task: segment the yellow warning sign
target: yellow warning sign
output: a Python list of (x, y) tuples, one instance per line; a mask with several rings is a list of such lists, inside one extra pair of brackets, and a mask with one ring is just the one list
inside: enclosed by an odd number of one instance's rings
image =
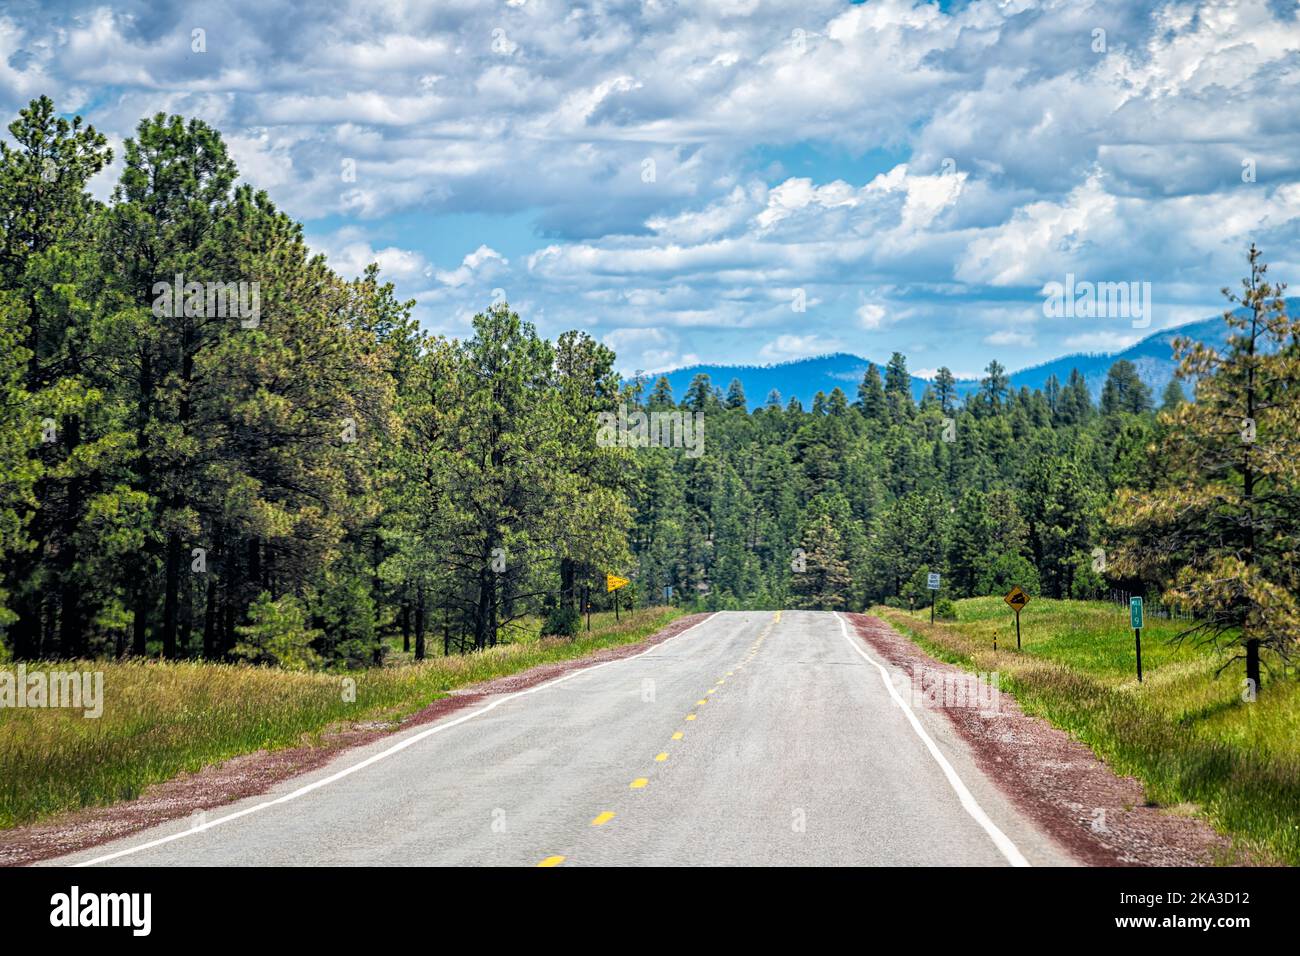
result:
[(1004, 601), (1018, 613), (1023, 607), (1029, 603), (1030, 598), (1019, 586), (1015, 586), (1004, 598)]
[(630, 579), (610, 574), (606, 574), (606, 580), (607, 592), (611, 592), (630, 584)]

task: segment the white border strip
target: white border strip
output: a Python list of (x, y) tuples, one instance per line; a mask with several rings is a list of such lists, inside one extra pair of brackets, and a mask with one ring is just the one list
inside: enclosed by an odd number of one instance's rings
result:
[(843, 635), (856, 652), (865, 660), (877, 668), (884, 684), (893, 699), (903, 711), (912, 727), (942, 770), (965, 810), (985, 831), (1002, 854), (1012, 866), (1027, 867), (1031, 865), (1023, 856), (1015, 845), (989, 818), (954, 769), (922, 726), (915, 714), (894, 686), (885, 667), (868, 655), (849, 633), (845, 620), (839, 612), (835, 612)]
[(404, 739), (383, 751), (320, 780), (315, 781), (289, 793), (185, 830), (72, 865), (76, 867), (89, 867), (169, 843), (275, 806), (290, 802), (372, 765), (403, 750), (424, 739), (487, 713), (510, 701), (557, 685), (578, 676), (589, 674), (606, 666), (633, 660), (657, 650), (671, 641), (677, 640), (716, 617), (715, 611), (703, 620), (637, 654), (584, 667), (542, 684), (498, 698), (481, 708), (453, 720), (436, 724), (425, 730)]

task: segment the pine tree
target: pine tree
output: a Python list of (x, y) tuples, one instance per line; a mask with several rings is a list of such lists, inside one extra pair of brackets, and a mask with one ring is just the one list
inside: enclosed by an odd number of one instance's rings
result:
[(907, 368), (906, 358), (902, 353), (894, 352), (886, 366), (884, 389), (888, 409), (891, 420), (896, 424), (910, 421), (914, 416), (916, 410), (912, 392), (911, 377)]
[(871, 422), (883, 423), (886, 415), (886, 399), (882, 380), (878, 370), (874, 364), (868, 363), (867, 369), (859, 386), (856, 405), (862, 413), (865, 419)]
[(694, 412), (707, 411), (717, 403), (714, 395), (709, 376), (705, 373), (697, 373), (688, 387), (684, 400), (684, 406)]
[(980, 395), (994, 411), (1000, 409), (1008, 397), (1010, 386), (1010, 382), (1005, 369), (998, 361), (992, 359), (986, 368), (986, 375), (980, 382)]
[(742, 384), (738, 378), (733, 378), (729, 385), (724, 404), (727, 409), (747, 409), (748, 405), (743, 388)]
[(793, 574), (792, 593), (799, 606), (807, 609), (826, 610), (841, 610), (846, 607), (851, 578), (842, 540), (829, 515), (816, 516), (803, 530), (800, 540), (803, 552), (804, 570)]
[(1059, 381), (1055, 373), (1051, 373), (1048, 377), (1044, 384), (1043, 393), (1050, 411), (1054, 417), (1057, 413), (1060, 405), (1061, 395), (1061, 387)]
[(660, 376), (656, 381), (648, 402), (648, 407), (655, 408), (662, 408), (674, 405), (674, 401), (670, 382), (666, 376)]
[(1248, 693), (1260, 689), (1262, 654), (1269, 651), (1288, 661), (1300, 633), (1300, 606), (1297, 602), (1296, 542), (1300, 540), (1300, 412), (1294, 384), (1300, 377), (1299, 322), (1287, 315), (1282, 284), (1269, 283), (1259, 250), (1253, 244), (1248, 253), (1249, 272), (1238, 295), (1225, 288), (1224, 295), (1241, 309), (1223, 314), (1230, 331), (1224, 351), (1183, 339), (1176, 342), (1180, 378), (1196, 380), (1195, 400), (1166, 413), (1163, 455), (1171, 467), (1167, 479), (1155, 491), (1123, 490), (1108, 517), (1122, 542), (1114, 563), (1118, 570), (1153, 581), (1163, 589), (1165, 601), (1193, 612), (1197, 619), (1180, 637), (1239, 648), (1237, 659), (1244, 659)]
[(1101, 395), (1101, 411), (1103, 415), (1111, 416), (1122, 413), (1139, 414), (1152, 410), (1152, 401), (1150, 389), (1142, 382), (1133, 363), (1124, 359), (1115, 362), (1108, 371)]
[(1171, 378), (1162, 393), (1160, 411), (1165, 412), (1173, 412), (1188, 399), (1179, 381), (1176, 376)]
[(1095, 412), (1090, 393), (1084, 376), (1076, 368), (1071, 370), (1066, 385), (1062, 391), (1056, 420), (1062, 425), (1083, 425), (1089, 422)]
[(957, 396), (955, 379), (951, 371), (946, 367), (940, 367), (936, 372), (933, 384), (935, 397), (943, 414), (950, 415), (954, 410)]
[[(21, 348), (26, 364), (21, 382), (11, 385), (22, 410), (5, 410), (26, 417), (18, 442), (26, 460), (15, 468), (14, 528), (22, 527), (25, 547), (10, 549), (0, 589), (12, 593), (16, 612), (13, 641), (19, 655), (80, 656), (86, 653), (85, 626), (89, 613), (81, 594), (88, 580), (79, 527), (85, 518), (87, 504), (103, 477), (94, 468), (107, 460), (116, 435), (91, 432), (86, 418), (97, 415), (110, 433), (113, 412), (104, 407), (93, 343), (97, 308), (92, 241), (101, 206), (85, 191), (88, 180), (112, 160), (105, 138), (78, 116), (70, 121), (56, 115), (52, 100), (43, 96), (31, 102), (8, 127), (17, 148), (0, 141), (0, 294), (10, 294), (3, 313), (14, 318), (12, 348)], [(34, 445), (25, 439), (39, 426), (42, 440)]]

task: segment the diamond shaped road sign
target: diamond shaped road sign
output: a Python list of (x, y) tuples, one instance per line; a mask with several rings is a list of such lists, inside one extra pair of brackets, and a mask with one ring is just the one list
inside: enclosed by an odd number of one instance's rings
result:
[(1004, 601), (1018, 613), (1030, 600), (1029, 596), (1017, 585), (1004, 597)]

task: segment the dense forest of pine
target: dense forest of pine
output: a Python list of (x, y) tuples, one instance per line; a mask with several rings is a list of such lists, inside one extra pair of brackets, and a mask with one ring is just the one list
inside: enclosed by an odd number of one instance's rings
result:
[[(547, 341), (503, 304), (485, 310), (464, 342), (424, 334), (374, 266), (353, 280), (335, 275), (263, 192), (242, 184), (218, 132), (200, 121), (160, 114), (140, 122), (110, 203), (92, 200), (85, 186), (112, 159), (103, 136), (40, 99), (21, 112), (0, 152), (0, 654), (17, 658), (142, 655), (248, 660), (291, 667), (361, 666), (382, 661), (386, 639), (400, 635), (417, 657), (508, 642), (521, 617), (541, 615), (546, 633), (574, 634), (584, 602), (605, 606), (604, 573), (630, 574), (637, 603), (672, 600), (704, 608), (862, 608), (874, 602), (923, 603), (927, 571), (942, 571), (945, 598), (1023, 589), (1057, 597), (1095, 597), (1114, 587), (1164, 596), (1193, 613), (1196, 636), (1239, 644), (1257, 676), (1260, 649), (1287, 655), (1300, 635), (1295, 554), (1300, 516), (1298, 331), (1253, 249), (1227, 353), (1185, 345), (1183, 381), (1154, 398), (1127, 361), (1113, 366), (1097, 406), (1079, 374), (1036, 391), (1010, 390), (1003, 366), (990, 362), (978, 393), (959, 403), (946, 369), (917, 404), (901, 353), (849, 393), (836, 389), (805, 408), (774, 393), (752, 413), (738, 381), (723, 390), (701, 376), (678, 398), (663, 380), (620, 381), (612, 351), (580, 331)], [(702, 414), (704, 454), (597, 441), (599, 416), (620, 408)]]

